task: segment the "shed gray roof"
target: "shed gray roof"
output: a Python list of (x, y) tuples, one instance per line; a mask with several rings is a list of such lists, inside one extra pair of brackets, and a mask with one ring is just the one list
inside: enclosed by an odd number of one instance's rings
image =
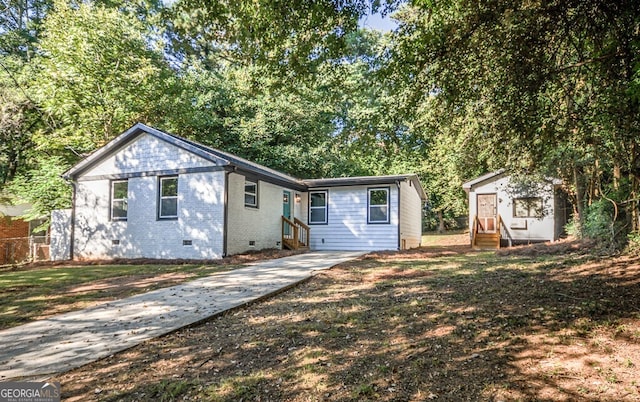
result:
[(488, 173), (477, 178), (464, 183), (462, 184), (463, 189), (468, 191), (474, 186), (483, 182), (495, 179), (502, 175), (506, 172), (505, 169), (500, 169), (493, 172)]

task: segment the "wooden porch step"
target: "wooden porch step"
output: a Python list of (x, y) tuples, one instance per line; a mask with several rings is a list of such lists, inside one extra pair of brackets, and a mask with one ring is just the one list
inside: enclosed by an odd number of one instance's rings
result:
[(310, 227), (297, 218), (292, 221), (282, 215), (282, 247), (292, 250), (305, 249), (309, 249), (309, 243)]
[(293, 241), (289, 239), (285, 239), (283, 243), (283, 247), (290, 250), (304, 249), (307, 250), (309, 249), (309, 246), (301, 242), (298, 243), (297, 248)]
[(476, 237), (474, 240), (473, 248), (478, 249), (496, 249), (500, 248), (500, 233), (476, 233)]

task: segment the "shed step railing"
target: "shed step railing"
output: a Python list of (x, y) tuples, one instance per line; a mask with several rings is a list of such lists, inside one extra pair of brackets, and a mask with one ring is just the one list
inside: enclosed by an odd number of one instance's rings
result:
[(481, 227), (479, 217), (478, 219), (477, 214), (474, 218), (472, 230), (472, 248), (477, 249), (486, 249), (490, 248), (495, 249), (500, 248), (502, 227), (503, 223), (500, 215), (497, 216), (497, 223), (495, 232), (484, 232), (480, 231)]

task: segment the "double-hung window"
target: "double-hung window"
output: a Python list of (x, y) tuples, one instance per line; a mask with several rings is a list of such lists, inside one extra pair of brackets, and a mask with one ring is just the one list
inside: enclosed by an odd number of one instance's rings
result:
[(328, 224), (328, 212), (327, 191), (313, 191), (309, 193), (310, 200), (309, 209), (309, 224)]
[(159, 206), (158, 217), (161, 219), (173, 219), (178, 217), (178, 176), (172, 176), (170, 177), (160, 177), (159, 182)]
[(111, 181), (111, 211), (110, 216), (111, 220), (127, 220), (128, 204), (128, 180), (119, 180), (117, 181)]
[(541, 197), (528, 197), (526, 198), (517, 198), (513, 200), (513, 216), (517, 218), (541, 218), (543, 215), (543, 201)]
[(389, 214), (389, 188), (370, 188), (368, 191), (368, 223), (378, 224), (381, 223), (390, 223)]
[(258, 208), (258, 183), (253, 181), (245, 180), (244, 193), (244, 202), (246, 207)]

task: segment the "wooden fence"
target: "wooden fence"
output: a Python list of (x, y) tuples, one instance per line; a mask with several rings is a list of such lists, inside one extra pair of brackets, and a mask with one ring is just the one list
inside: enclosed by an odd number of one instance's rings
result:
[(49, 260), (49, 236), (29, 236), (31, 237), (11, 238), (0, 239), (0, 265), (14, 264), (31, 261), (36, 261)]

